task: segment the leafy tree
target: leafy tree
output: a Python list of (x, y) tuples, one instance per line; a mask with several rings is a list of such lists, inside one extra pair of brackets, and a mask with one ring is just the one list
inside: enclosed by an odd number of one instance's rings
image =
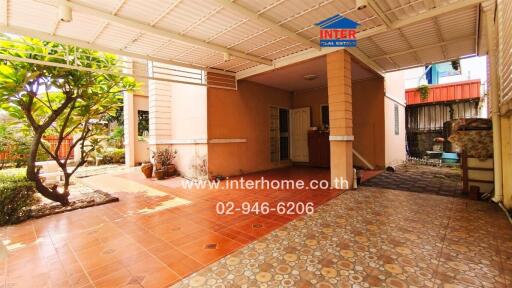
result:
[[(77, 169), (85, 164), (90, 154), (96, 150), (100, 141), (97, 136), (103, 134), (105, 130), (104, 122), (108, 117), (112, 117), (121, 105), (122, 92), (136, 88), (134, 80), (118, 73), (118, 58), (114, 55), (26, 37), (23, 38), (0, 34), (0, 54), (29, 59), (29, 61), (0, 60), (0, 108), (8, 112), (11, 117), (19, 120), (32, 134), (26, 174), (29, 180), (34, 181), (37, 191), (44, 196), (63, 205), (68, 205), (70, 178)], [(39, 169), (35, 164), (39, 148), (44, 151), (59, 165), (64, 177), (63, 187), (60, 192), (57, 186), (47, 187), (39, 177)], [(63, 159), (59, 159), (58, 152), (65, 138), (75, 134), (75, 139), (68, 154)], [(73, 168), (67, 166), (74, 147), (79, 147), (81, 159)], [(39, 64), (38, 60), (64, 64), (73, 64), (87, 69), (73, 69)], [(59, 140), (54, 150), (41, 139), (46, 135), (57, 135)]]

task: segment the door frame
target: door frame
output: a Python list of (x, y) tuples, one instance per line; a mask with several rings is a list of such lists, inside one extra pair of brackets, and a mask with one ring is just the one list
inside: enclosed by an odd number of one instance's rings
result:
[[(311, 107), (309, 106), (303, 106), (305, 107), (290, 108), (289, 119), (290, 117), (289, 122), (290, 137), (289, 146), (290, 156), (290, 161), (295, 162), (291, 158), (293, 158), (291, 156), (293, 153), (293, 147), (292, 142), (294, 141), (293, 136), (291, 132), (293, 129), (292, 113), (291, 112), (292, 110), (308, 108), (309, 112), (309, 127), (311, 127)], [(306, 162), (296, 162), (297, 163), (308, 163)], [(308, 161), (309, 161), (309, 156), (310, 155), (308, 155)], [(308, 144), (308, 149), (309, 149), (309, 145)], [(309, 154), (309, 151), (308, 152), (308, 153)]]
[[(273, 107), (278, 109), (288, 110), (288, 149), (289, 153), (288, 158), (289, 159), (281, 160), (281, 149), (279, 149), (279, 160), (273, 163), (279, 162), (279, 163), (283, 162), (287, 162), (287, 161), (291, 162), (291, 113), (290, 113), (292, 108), (283, 106), (275, 105), (269, 105), (270, 109), (271, 108)], [(277, 128), (279, 132), (279, 140), (280, 138), (280, 121), (278, 121), (278, 126)]]

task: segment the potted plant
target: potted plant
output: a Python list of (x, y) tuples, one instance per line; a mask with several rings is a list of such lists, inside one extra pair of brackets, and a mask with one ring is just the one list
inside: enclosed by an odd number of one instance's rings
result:
[(145, 177), (149, 179), (150, 178), (153, 176), (153, 169), (154, 167), (152, 163), (144, 163), (143, 165), (142, 163), (141, 169), (142, 173), (146, 176)]
[(417, 87), (419, 93), (420, 99), (423, 101), (427, 100), (429, 95), (429, 86), (424, 84), (419, 86), (418, 85), (418, 89)]
[(176, 175), (176, 168), (173, 162), (176, 157), (177, 151), (172, 151), (167, 148), (157, 150), (153, 155), (153, 158), (155, 162), (155, 176), (160, 180), (169, 177)]
[(166, 178), (166, 174), (165, 170), (161, 169), (156, 169), (154, 172), (155, 176), (157, 179), (158, 180), (162, 180)]

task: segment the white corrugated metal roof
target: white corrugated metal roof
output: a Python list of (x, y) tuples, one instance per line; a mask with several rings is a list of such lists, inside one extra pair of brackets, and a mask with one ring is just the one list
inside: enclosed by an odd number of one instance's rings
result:
[[(319, 43), (319, 29), (313, 24), (338, 13), (361, 23), (360, 31), (365, 31), (366, 37), (359, 39), (358, 49), (384, 71), (392, 70), (464, 56), (476, 53), (479, 6), (478, 0), (372, 0), (388, 19), (382, 19), (372, 6), (357, 11), (354, 0), (237, 0), (232, 3), (249, 10), (257, 16), (280, 26), (271, 27), (257, 18), (250, 18), (236, 7), (231, 7), (221, 0), (68, 0), (72, 3), (89, 7), (89, 11), (74, 8), (72, 21), (68, 23), (57, 21), (57, 3), (63, 0), (5, 0), (0, 3), (1, 31), (24, 31), (33, 36), (44, 36), (63, 37), (67, 40), (77, 40), (117, 51), (134, 53), (141, 56), (174, 61), (237, 72), (260, 65), (255, 59), (275, 61), (314, 49), (306, 42)], [(103, 17), (90, 11), (94, 9), (162, 31), (168, 31), (218, 46), (204, 47), (170, 38), (163, 34), (155, 33)], [(410, 19), (446, 8), (446, 12), (416, 22)], [(225, 61), (223, 52), (215, 47), (224, 47), (238, 54)], [(386, 27), (386, 20), (393, 25), (402, 21), (412, 22), (397, 29), (393, 26)], [(470, 4), (453, 11), (448, 8), (463, 2)], [(293, 35), (283, 32), (282, 27), (303, 38), (302, 43)], [(449, 41), (460, 39), (456, 43)]]

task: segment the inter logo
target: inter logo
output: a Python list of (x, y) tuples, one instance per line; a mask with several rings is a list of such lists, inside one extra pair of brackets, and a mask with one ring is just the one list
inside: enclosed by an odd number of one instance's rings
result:
[(356, 30), (359, 25), (358, 23), (339, 14), (338, 14), (314, 24), (320, 27), (320, 47), (355, 47), (357, 44), (357, 32)]

